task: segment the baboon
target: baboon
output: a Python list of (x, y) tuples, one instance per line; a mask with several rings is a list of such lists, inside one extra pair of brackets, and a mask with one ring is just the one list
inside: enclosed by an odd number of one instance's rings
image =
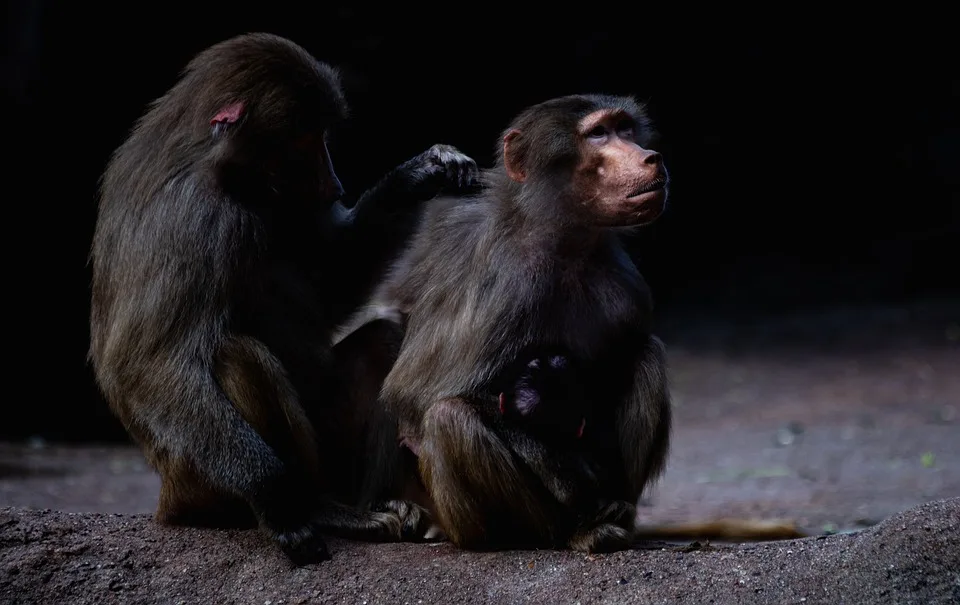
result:
[(477, 175), (474, 161), (451, 146), (437, 144), (394, 169), (349, 207), (339, 201), (343, 193), (325, 141), (331, 128), (348, 112), (337, 71), (291, 41), (265, 32), (234, 36), (197, 54), (170, 90), (153, 102), (111, 158), (104, 172), (91, 254), (92, 292), (90, 361), (105, 398), (162, 479), (156, 520), (165, 524), (260, 525), (296, 563), (328, 558), (323, 533), (377, 541), (416, 537), (425, 517), (416, 506), (386, 501), (364, 511), (346, 500), (355, 468), (346, 463), (343, 449), (359, 438), (350, 432), (364, 397), (375, 400), (379, 384), (393, 360), (399, 341), (388, 322), (373, 322), (332, 347), (332, 332), (365, 298), (410, 235), (423, 202), (446, 188), (459, 191)]
[[(371, 503), (401, 488), (413, 464), (437, 523), (451, 541), (463, 548), (568, 547), (589, 552), (623, 548), (632, 542), (637, 501), (647, 484), (662, 472), (668, 449), (672, 416), (663, 343), (651, 333), (652, 299), (649, 288), (620, 241), (623, 229), (650, 224), (663, 212), (668, 195), (668, 174), (660, 154), (645, 147), (653, 130), (642, 108), (632, 98), (597, 95), (573, 95), (547, 101), (524, 110), (503, 134), (495, 168), (482, 172), (483, 191), (465, 199), (441, 198), (431, 202), (407, 251), (394, 265), (372, 302), (398, 311), (405, 334), (397, 360), (384, 381), (381, 400), (385, 428), (373, 435), (378, 452), (365, 497)], [(570, 367), (552, 375), (558, 380), (568, 371), (582, 388), (560, 404), (573, 413), (572, 438), (559, 440), (525, 426), (523, 414), (500, 413), (502, 394), (529, 389), (523, 374), (548, 350)], [(548, 418), (556, 395), (539, 402)], [(398, 453), (397, 438), (412, 454)]]

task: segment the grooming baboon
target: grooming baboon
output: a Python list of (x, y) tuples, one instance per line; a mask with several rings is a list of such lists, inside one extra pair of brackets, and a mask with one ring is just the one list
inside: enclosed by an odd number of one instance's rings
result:
[(208, 48), (191, 60), (178, 82), (152, 105), (113, 155), (104, 173), (91, 259), (93, 273), (90, 360), (105, 398), (163, 479), (156, 519), (162, 523), (228, 525), (257, 523), (299, 563), (328, 557), (322, 532), (381, 541), (419, 535), (423, 515), (403, 502), (386, 502), (364, 512), (349, 503), (356, 469), (345, 449), (359, 442), (357, 406), (370, 405), (400, 343), (390, 322), (372, 322), (332, 348), (331, 333), (364, 299), (413, 229), (421, 203), (447, 186), (464, 186), (476, 175), (475, 163), (452, 147), (437, 145), (397, 167), (348, 209), (337, 201), (343, 192), (326, 147), (327, 132), (345, 115), (346, 105), (336, 71), (287, 39), (260, 33), (237, 36)]

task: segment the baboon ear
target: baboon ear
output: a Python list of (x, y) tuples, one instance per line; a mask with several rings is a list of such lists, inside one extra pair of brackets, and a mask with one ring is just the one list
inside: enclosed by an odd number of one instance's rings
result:
[(517, 137), (521, 135), (521, 131), (512, 128), (503, 138), (503, 154), (504, 166), (508, 176), (514, 181), (520, 183), (524, 182), (527, 176), (526, 171), (523, 165), (523, 159), (518, 147)]
[(219, 124), (232, 124), (239, 120), (245, 110), (245, 105), (243, 101), (238, 101), (221, 108), (211, 120), (210, 124), (213, 126)]

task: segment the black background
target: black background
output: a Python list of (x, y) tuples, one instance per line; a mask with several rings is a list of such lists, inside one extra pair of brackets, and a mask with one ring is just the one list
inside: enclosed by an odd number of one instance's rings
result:
[(337, 171), (349, 193), (357, 194), (385, 170), (439, 141), (454, 144), (487, 166), (501, 130), (524, 106), (564, 93), (595, 92), (634, 94), (645, 103), (663, 137), (660, 145), (673, 179), (669, 212), (633, 242), (662, 315), (726, 318), (836, 305), (901, 304), (918, 298), (957, 299), (960, 249), (960, 82), (954, 37), (937, 33), (947, 14), (907, 20), (903, 15), (772, 12), (652, 14), (647, 6), (627, 10), (600, 4), (524, 10), (465, 4), (384, 8), (375, 4), (191, 4), (155, 3), (92, 9), (83, 3), (20, 1), (8, 4), (3, 107), (8, 156), (5, 200), (9, 353), (14, 360), (0, 436), (42, 435), (52, 439), (105, 438), (119, 435), (95, 389), (86, 362), (89, 271), (86, 263), (94, 219), (97, 180), (109, 154), (147, 104), (171, 85), (188, 58), (206, 46), (242, 31), (267, 31), (291, 37), (317, 56), (341, 67), (353, 117), (335, 136), (332, 150)]

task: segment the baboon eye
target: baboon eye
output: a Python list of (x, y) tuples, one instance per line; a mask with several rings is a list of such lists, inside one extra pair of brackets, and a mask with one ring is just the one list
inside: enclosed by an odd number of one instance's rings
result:
[(587, 133), (588, 138), (595, 142), (599, 142), (607, 136), (607, 131), (606, 127), (602, 125), (598, 125), (592, 129)]

